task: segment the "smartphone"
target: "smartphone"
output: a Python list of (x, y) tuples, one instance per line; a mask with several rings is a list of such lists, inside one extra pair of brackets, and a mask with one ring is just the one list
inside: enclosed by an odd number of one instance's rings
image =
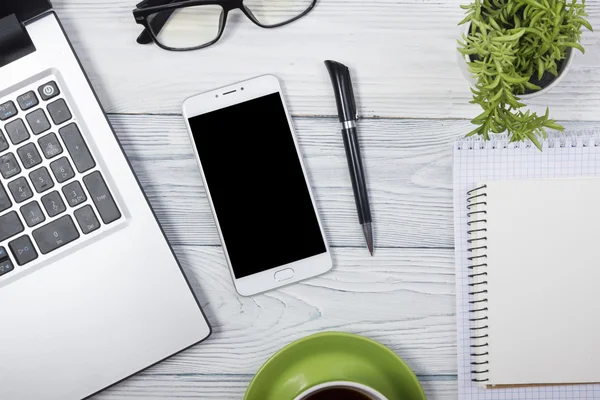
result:
[(225, 255), (237, 292), (244, 296), (250, 296), (324, 273), (332, 268), (331, 254), (317, 209), (279, 82), (274, 76), (266, 75), (194, 96), (183, 103), (183, 114), (221, 240)]

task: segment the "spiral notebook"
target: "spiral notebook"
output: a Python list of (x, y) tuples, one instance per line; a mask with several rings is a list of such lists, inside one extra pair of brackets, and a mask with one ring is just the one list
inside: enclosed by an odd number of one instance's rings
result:
[(503, 138), (490, 142), (463, 139), (454, 145), (454, 186), (459, 388), (460, 399), (600, 399), (600, 365), (600, 135), (552, 137), (543, 144), (543, 153), (527, 144), (510, 144)]

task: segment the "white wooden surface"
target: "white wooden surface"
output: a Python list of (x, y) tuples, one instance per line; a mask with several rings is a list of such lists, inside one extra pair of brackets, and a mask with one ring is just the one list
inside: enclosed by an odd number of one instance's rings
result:
[[(140, 30), (131, 17), (134, 0), (54, 0), (55, 7), (98, 93), (144, 187), (215, 329), (211, 339), (95, 397), (99, 399), (241, 399), (254, 373), (267, 358), (290, 341), (317, 332), (334, 330), (358, 333), (380, 341), (401, 355), (417, 373), (430, 399), (456, 399), (456, 382), (451, 163), (450, 144), (470, 129), (468, 119), (478, 111), (468, 104), (469, 90), (456, 64), (455, 41), (462, 12), (457, 6), (467, 0), (383, 0), (375, 2), (356, 0), (320, 0), (315, 11), (303, 20), (276, 31), (260, 29), (240, 15), (231, 15), (223, 40), (210, 49), (186, 53), (169, 53), (152, 46), (139, 46), (134, 41)], [(249, 299), (236, 296), (225, 264), (199, 175), (189, 147), (179, 111), (182, 100), (195, 93), (264, 73), (274, 73), (282, 79), (330, 243), (334, 246), (335, 270), (327, 275)], [(365, 118), (359, 126), (369, 182), (376, 233), (376, 257), (368, 257), (358, 227), (329, 80), (321, 61), (332, 58), (352, 66), (360, 111)], [(600, 34), (586, 32), (583, 41), (588, 53), (577, 58), (571, 72), (556, 90), (535, 102), (539, 106), (550, 105), (552, 116), (564, 122), (570, 132), (598, 130), (600, 117)], [(589, 20), (600, 29), (600, 3), (588, 0)]]
[[(416, 118), (468, 118), (476, 115), (477, 109), (468, 104), (470, 93), (458, 68), (455, 49), (459, 31), (457, 24), (462, 18), (462, 11), (458, 6), (468, 0), (320, 0), (310, 16), (276, 31), (258, 28), (238, 11), (230, 16), (225, 34), (218, 45), (202, 51), (174, 54), (169, 54), (152, 46), (136, 46), (135, 40), (140, 30), (130, 14), (136, 0), (53, 0), (108, 111), (132, 113), (178, 113), (183, 98), (191, 94), (268, 72), (276, 73), (284, 82), (289, 96), (292, 113), (299, 115), (335, 115), (328, 75), (321, 62), (329, 58), (345, 62), (353, 68), (355, 78), (360, 84), (356, 87), (362, 116)], [(582, 42), (588, 51), (585, 57), (577, 57), (572, 71), (555, 91), (535, 103), (553, 106), (553, 117), (559, 119), (598, 120), (600, 101), (600, 33), (586, 34)], [(587, 1), (591, 23), (600, 29), (600, 1)]]

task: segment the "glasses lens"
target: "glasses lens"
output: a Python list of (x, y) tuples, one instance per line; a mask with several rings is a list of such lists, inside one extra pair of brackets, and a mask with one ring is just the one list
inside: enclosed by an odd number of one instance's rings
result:
[(217, 38), (222, 24), (224, 14), (222, 6), (217, 5), (204, 5), (200, 6), (193, 6), (164, 11), (153, 14), (148, 17), (148, 23), (154, 35), (161, 44), (167, 47), (178, 49), (184, 49), (197, 47), (211, 42)]
[(314, 0), (244, 0), (243, 4), (247, 11), (251, 13), (259, 23), (265, 26), (269, 26), (276, 25), (288, 22), (300, 16), (310, 8), (314, 2)]

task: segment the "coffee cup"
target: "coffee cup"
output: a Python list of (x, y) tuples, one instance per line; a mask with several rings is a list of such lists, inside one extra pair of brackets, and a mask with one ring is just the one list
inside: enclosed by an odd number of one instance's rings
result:
[(294, 400), (337, 400), (341, 399), (354, 400), (387, 400), (389, 399), (376, 390), (365, 385), (353, 382), (345, 381), (333, 381), (320, 384), (312, 387), (306, 390), (296, 397)]

